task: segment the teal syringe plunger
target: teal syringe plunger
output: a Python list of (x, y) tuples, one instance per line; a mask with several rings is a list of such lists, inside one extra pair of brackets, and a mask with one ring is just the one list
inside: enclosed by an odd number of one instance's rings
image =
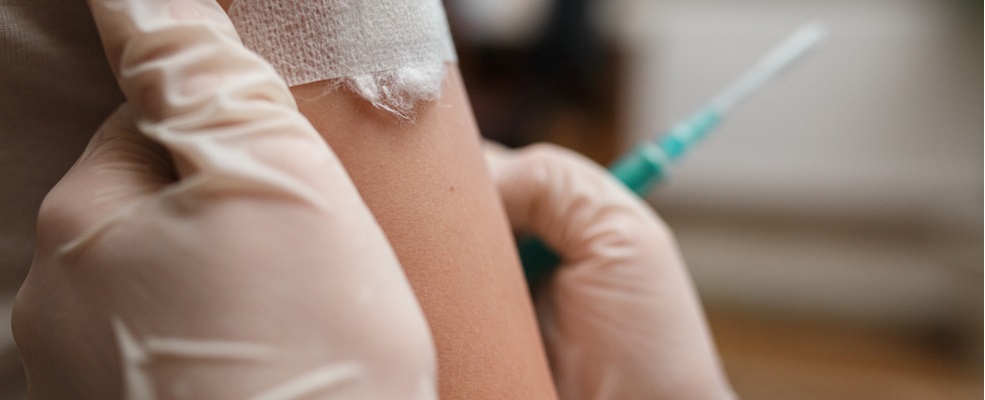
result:
[[(678, 160), (706, 135), (719, 125), (725, 115), (739, 103), (750, 96), (824, 39), (827, 35), (827, 29), (823, 24), (815, 22), (802, 27), (762, 58), (748, 71), (706, 105), (686, 119), (680, 122), (654, 140), (648, 140), (637, 146), (610, 167), (609, 171), (635, 193), (643, 197), (647, 195), (654, 185), (666, 178), (668, 167)], [(529, 237), (520, 241), (519, 248), (521, 259), (528, 282), (534, 282), (548, 275), (562, 260), (542, 242), (535, 238)]]

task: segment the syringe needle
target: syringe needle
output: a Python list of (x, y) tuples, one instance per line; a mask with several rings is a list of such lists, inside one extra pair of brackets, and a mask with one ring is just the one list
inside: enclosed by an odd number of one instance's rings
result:
[(826, 25), (820, 22), (813, 22), (800, 28), (793, 34), (774, 48), (765, 56), (758, 61), (753, 67), (714, 98), (709, 105), (722, 114), (727, 112), (738, 103), (744, 100), (764, 86), (766, 82), (777, 76), (827, 37), (828, 31)]

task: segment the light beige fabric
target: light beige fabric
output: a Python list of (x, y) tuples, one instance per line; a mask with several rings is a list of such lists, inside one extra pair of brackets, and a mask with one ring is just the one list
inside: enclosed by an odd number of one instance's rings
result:
[(81, 0), (0, 0), (0, 319), (0, 398), (18, 398), (23, 389), (21, 366), (11, 337), (9, 319), (11, 302), (31, 262), (34, 243), (37, 210), (44, 196), (80, 154), (99, 124), (123, 101), (104, 57), (95, 28), (85, 2)]
[(84, 2), (67, 2), (55, 0), (4, 0), (0, 5), (0, 88), (0, 165), (0, 247), (0, 285), (6, 292), (15, 289), (25, 272), (31, 259), (36, 211), (44, 195), (74, 161), (99, 125), (122, 100), (100, 47), (97, 34)]

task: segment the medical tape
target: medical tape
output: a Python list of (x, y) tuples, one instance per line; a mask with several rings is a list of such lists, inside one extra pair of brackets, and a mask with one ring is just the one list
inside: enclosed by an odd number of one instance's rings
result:
[(437, 100), (445, 73), (445, 62), (456, 62), (456, 55), (441, 0), (236, 0), (229, 9), (229, 15), (245, 45), (269, 61), (290, 86), (335, 79), (377, 106), (404, 118), (412, 119), (415, 105), (420, 102)]

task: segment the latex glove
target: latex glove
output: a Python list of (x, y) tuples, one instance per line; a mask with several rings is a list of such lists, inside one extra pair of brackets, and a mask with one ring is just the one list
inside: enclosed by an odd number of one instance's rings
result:
[(565, 260), (545, 286), (534, 291), (534, 298), (560, 399), (724, 399), (733, 396), (724, 376), (696, 293), (670, 230), (645, 203), (594, 163), (573, 152), (549, 145), (536, 145), (515, 153), (493, 146), (487, 146), (486, 157), (515, 231), (536, 235)]
[(36, 399), (435, 399), (435, 354), (426, 322), (390, 246), (337, 159), (297, 110), (287, 86), (266, 63), (243, 47), (221, 8), (212, 0), (90, 0), (110, 63), (128, 100), (95, 135), (84, 154), (47, 197), (40, 212), (39, 239), (34, 262), (15, 303), (13, 329), (28, 373), (30, 397)]

